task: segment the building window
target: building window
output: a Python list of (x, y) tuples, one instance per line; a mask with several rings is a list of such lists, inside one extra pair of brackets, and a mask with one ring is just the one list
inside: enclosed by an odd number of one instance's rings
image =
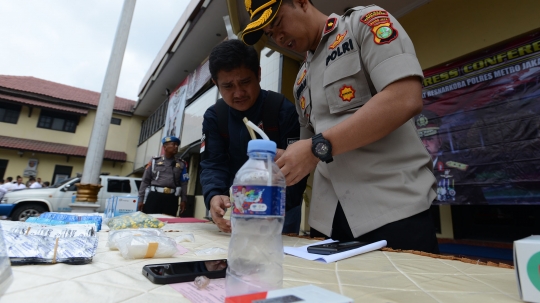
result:
[(78, 116), (49, 111), (42, 110), (40, 116), (37, 127), (61, 131), (70, 132), (75, 133), (77, 125), (79, 120)]
[(142, 127), (139, 140), (139, 145), (143, 143), (153, 135), (159, 130), (162, 129), (165, 123), (168, 106), (168, 100), (167, 100), (161, 104), (152, 115), (151, 115), (142, 123)]
[(0, 122), (11, 123), (13, 124), (17, 124), (21, 109), (21, 106), (4, 103), (0, 103)]
[(131, 191), (130, 181), (129, 180), (125, 180), (109, 179), (108, 182), (108, 186), (107, 191), (109, 192), (126, 193), (130, 193)]
[(117, 125), (121, 125), (121, 119), (117, 118), (113, 118), (115, 117), (111, 118), (111, 124)]

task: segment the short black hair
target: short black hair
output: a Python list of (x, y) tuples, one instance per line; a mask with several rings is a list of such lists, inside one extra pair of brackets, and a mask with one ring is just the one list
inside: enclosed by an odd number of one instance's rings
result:
[(258, 54), (254, 48), (245, 44), (239, 40), (234, 39), (232, 40), (227, 40), (222, 42), (213, 48), (209, 57), (209, 67), (212, 79), (217, 82), (217, 74), (222, 70), (227, 72), (241, 67), (245, 67), (253, 71), (257, 76), (259, 72), (260, 66)]
[(8, 182), (12, 182), (13, 178), (14, 177), (9, 176), (11, 177), (7, 177), (6, 179)]

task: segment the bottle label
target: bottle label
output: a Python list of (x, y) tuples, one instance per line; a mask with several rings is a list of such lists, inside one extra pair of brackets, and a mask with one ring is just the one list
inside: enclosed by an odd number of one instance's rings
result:
[(238, 215), (258, 215), (263, 216), (272, 215), (281, 216), (285, 215), (285, 188), (276, 186), (232, 186), (231, 202), (233, 209), (233, 214)]

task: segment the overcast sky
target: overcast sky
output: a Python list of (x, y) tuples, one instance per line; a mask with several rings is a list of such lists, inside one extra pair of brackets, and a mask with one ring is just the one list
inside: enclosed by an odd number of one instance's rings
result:
[[(0, 0), (0, 74), (6, 75), (31, 76), (98, 92), (101, 90), (124, 0)], [(137, 100), (138, 90), (142, 80), (163, 44), (178, 21), (190, 0), (137, 0), (123, 63), (117, 92), (117, 96)]]

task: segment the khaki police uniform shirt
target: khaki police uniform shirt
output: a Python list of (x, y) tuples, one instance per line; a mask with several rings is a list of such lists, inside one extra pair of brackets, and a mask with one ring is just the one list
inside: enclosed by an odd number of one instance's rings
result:
[[(332, 14), (329, 18), (320, 43), (314, 53), (308, 52), (306, 60), (299, 72), (294, 87), (295, 102), (301, 126), (301, 140), (322, 132), (347, 119), (372, 97), (367, 76), (371, 78), (374, 91), (378, 92), (397, 80), (411, 76), (423, 76), (412, 42), (398, 21), (380, 7), (369, 6), (350, 9), (344, 16)], [(428, 209), (436, 194), (436, 185), (430, 156), (418, 136), (412, 119), (382, 139), (363, 147), (334, 157), (334, 161), (330, 163), (319, 162), (315, 171), (311, 211), (309, 219), (310, 226), (327, 235), (331, 235), (333, 218), (339, 199), (354, 236), (357, 237), (384, 225), (411, 216)]]
[[(146, 188), (150, 186), (163, 187), (167, 187), (175, 191), (177, 186), (181, 186), (181, 201), (187, 201), (187, 182), (181, 182), (181, 175), (185, 165), (185, 163), (179, 159), (173, 158), (167, 158), (163, 156), (158, 157), (153, 157), (148, 166), (146, 167), (139, 190), (139, 201), (143, 201)], [(152, 170), (152, 161), (154, 161), (154, 167)]]

